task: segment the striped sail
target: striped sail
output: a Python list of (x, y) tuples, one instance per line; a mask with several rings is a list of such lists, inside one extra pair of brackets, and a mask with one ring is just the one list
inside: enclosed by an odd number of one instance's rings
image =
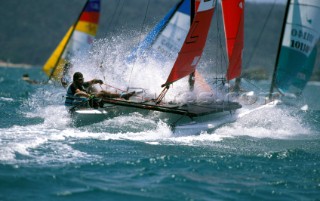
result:
[(239, 77), (241, 73), (242, 63), (242, 52), (244, 45), (244, 0), (223, 0), (221, 3), (222, 7), (224, 23), (226, 43), (227, 50), (229, 63), (228, 65), (226, 78), (229, 80)]
[(156, 26), (149, 32), (145, 38), (131, 53), (128, 57), (127, 60), (128, 63), (134, 62), (137, 57), (141, 58), (146, 56), (151, 57), (160, 61), (174, 60), (177, 56), (186, 37), (190, 27), (191, 21), (191, 1), (193, 2), (195, 0), (182, 0), (176, 4)]
[(214, 0), (201, 0), (197, 11), (195, 17), (189, 30), (186, 38), (181, 49), (172, 69), (167, 79), (166, 83), (161, 86), (167, 86), (176, 81), (195, 72), (197, 64), (200, 60), (206, 41), (210, 26), (212, 17), (214, 12), (214, 8), (215, 2)]
[(317, 53), (316, 44), (319, 40), (320, 28), (320, 0), (291, 0), (289, 5), (287, 18), (281, 47), (277, 62), (276, 64), (275, 81), (274, 85), (278, 88), (281, 93), (286, 94), (291, 94), (300, 95), (306, 84), (309, 80), (312, 74), (314, 67)]
[(68, 31), (45, 64), (43, 70), (49, 77), (49, 79), (54, 79), (58, 80), (62, 77), (63, 71), (68, 70), (64, 68), (68, 61), (77, 51), (86, 49), (90, 47), (97, 32), (99, 18), (100, 12), (100, 0), (88, 0), (85, 5), (80, 15), (75, 24), (70, 27)]

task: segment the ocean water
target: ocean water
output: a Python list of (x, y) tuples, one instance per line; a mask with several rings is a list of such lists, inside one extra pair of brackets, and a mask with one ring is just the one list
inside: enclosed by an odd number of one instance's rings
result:
[[(80, 127), (72, 126), (71, 119), (62, 104), (65, 91), (53, 85), (31, 85), (21, 80), (23, 73), (29, 73), (31, 78), (46, 80), (40, 68), (0, 68), (0, 201), (15, 200), (155, 200), (290, 200), (320, 200), (320, 110), (301, 111), (295, 108), (283, 106), (262, 109), (214, 129), (191, 135), (176, 135), (166, 123), (152, 119), (138, 113), (133, 113), (116, 117), (91, 125)], [(309, 97), (315, 101), (318, 97)]]

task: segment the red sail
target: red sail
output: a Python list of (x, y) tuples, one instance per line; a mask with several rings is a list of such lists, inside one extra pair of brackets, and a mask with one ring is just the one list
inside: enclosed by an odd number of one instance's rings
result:
[(195, 3), (195, 11), (194, 12), (196, 13), (198, 9), (200, 4), (200, 0), (196, 0)]
[(240, 76), (241, 72), (242, 64), (242, 52), (244, 44), (244, 0), (222, 0), (222, 6), (224, 22), (225, 30), (227, 45), (227, 49), (229, 61), (229, 64), (226, 77), (228, 81), (229, 80), (233, 79)]
[(190, 29), (186, 38), (176, 61), (166, 82), (163, 86), (167, 86), (172, 83), (194, 72), (199, 61), (201, 57), (206, 41), (212, 17), (214, 11), (213, 4), (213, 0), (201, 0), (198, 10), (190, 28)]

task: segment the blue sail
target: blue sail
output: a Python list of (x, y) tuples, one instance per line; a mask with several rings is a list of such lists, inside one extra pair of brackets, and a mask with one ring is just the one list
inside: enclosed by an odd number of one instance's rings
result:
[(316, 45), (319, 40), (320, 28), (320, 1), (308, 0), (291, 0), (290, 2), (288, 14), (286, 22), (284, 34), (277, 64), (277, 67), (275, 85), (282, 94), (300, 95), (308, 82), (309, 81), (314, 69), (317, 52)]
[(289, 94), (300, 95), (305, 87), (307, 83), (310, 79), (313, 72), (314, 67), (317, 53), (317, 49), (316, 46), (308, 57), (302, 54), (297, 51), (293, 51), (288, 48), (283, 48), (281, 51), (281, 56), (279, 60), (278, 70), (277, 75), (276, 85), (280, 92), (284, 94)]
[(190, 26), (191, 4), (190, 0), (182, 0), (171, 9), (165, 16), (147, 35), (144, 40), (137, 45), (131, 52), (129, 56), (126, 58), (126, 62), (130, 64), (135, 61), (138, 57), (151, 56), (159, 60), (167, 59), (176, 57), (179, 51), (186, 36)]

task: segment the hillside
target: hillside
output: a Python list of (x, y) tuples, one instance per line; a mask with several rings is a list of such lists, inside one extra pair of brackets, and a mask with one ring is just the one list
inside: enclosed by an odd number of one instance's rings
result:
[[(0, 25), (1, 29), (0, 34), (0, 60), (7, 61), (14, 63), (26, 63), (36, 65), (42, 65), (46, 60), (57, 45), (70, 26), (77, 18), (85, 2), (84, 0), (30, 0), (22, 2), (21, 0), (12, 0), (8, 1), (0, 1), (0, 10), (1, 16)], [(126, 1), (114, 0), (102, 0), (102, 5), (100, 22), (100, 26), (98, 31), (97, 38), (105, 37), (110, 31), (114, 32), (124, 26), (128, 30), (135, 28), (139, 29), (144, 17), (147, 4), (145, 0)], [(146, 24), (154, 23), (156, 20), (161, 18), (177, 1), (152, 0), (149, 7), (146, 19)]]
[[(2, 16), (0, 23), (1, 28), (0, 37), (0, 60), (15, 63), (24, 63), (32, 65), (42, 66), (68, 29), (71, 24), (75, 21), (86, 0), (30, 0), (23, 2), (20, 0), (11, 0), (9, 1), (0, 1), (0, 12)], [(244, 69), (261, 69), (268, 72), (272, 71), (275, 60), (278, 44), (284, 10), (284, 5), (275, 5), (274, 7), (270, 4), (247, 3), (245, 13), (245, 32)], [(165, 15), (166, 13), (178, 0), (137, 0), (133, 1), (117, 0), (102, 0), (102, 5), (100, 21), (100, 26), (98, 31), (97, 38), (103, 38), (125, 32), (128, 32), (133, 39), (137, 37), (141, 31), (146, 31)], [(211, 33), (206, 49), (216, 45), (217, 30), (217, 26), (211, 26)], [(217, 8), (213, 23), (217, 23), (220, 19), (221, 9)], [(210, 53), (203, 57), (210, 57)], [(220, 32), (224, 29), (220, 26)]]

